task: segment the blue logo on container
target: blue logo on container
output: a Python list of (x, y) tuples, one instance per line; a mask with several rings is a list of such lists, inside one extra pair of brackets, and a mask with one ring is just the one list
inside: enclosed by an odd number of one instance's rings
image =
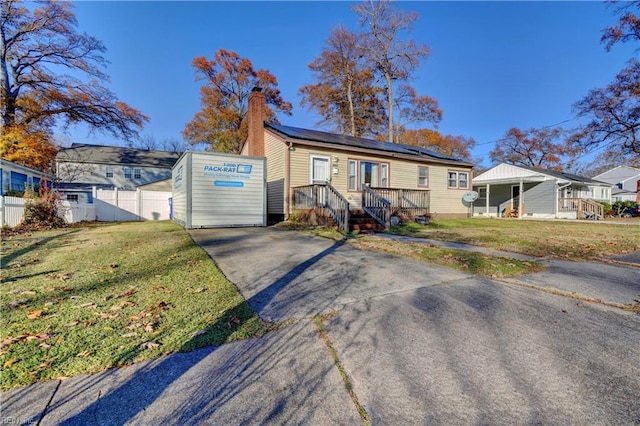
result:
[(244, 182), (236, 181), (223, 181), (217, 180), (213, 182), (214, 186), (227, 187), (242, 187), (244, 186)]
[(237, 167), (237, 173), (247, 174), (251, 174), (252, 170), (252, 165), (242, 164), (238, 164)]

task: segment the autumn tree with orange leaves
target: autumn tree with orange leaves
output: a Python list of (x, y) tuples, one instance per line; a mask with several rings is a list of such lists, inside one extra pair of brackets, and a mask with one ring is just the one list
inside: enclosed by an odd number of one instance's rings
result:
[(276, 77), (264, 69), (254, 70), (252, 63), (249, 59), (240, 57), (237, 53), (220, 48), (209, 61), (206, 57), (195, 57), (192, 62), (196, 74), (196, 80), (205, 82), (200, 91), (202, 108), (185, 127), (183, 134), (184, 139), (194, 145), (205, 143), (211, 151), (231, 153), (239, 153), (248, 135), (247, 113), (248, 109), (248, 97), (254, 87), (261, 87), (266, 99), (267, 109), (267, 121), (277, 123), (275, 111), (291, 115), (292, 105), (281, 97)]
[(471, 151), (476, 146), (476, 141), (472, 138), (468, 138), (460, 135), (456, 136), (452, 135), (444, 135), (435, 130), (427, 129), (420, 129), (416, 130), (410, 129), (403, 132), (400, 137), (404, 144), (421, 147), (447, 156), (459, 159), (464, 161), (473, 162)]
[(502, 162), (515, 165), (519, 165), (543, 169), (562, 170), (564, 164), (576, 154), (563, 138), (565, 131), (559, 127), (547, 127), (547, 128), (523, 130), (516, 128), (509, 129), (503, 138), (496, 142), (494, 149), (489, 153), (491, 160), (495, 163)]
[[(107, 50), (97, 38), (76, 31), (77, 24), (72, 2), (44, 0), (32, 11), (16, 0), (3, 0), (0, 4), (0, 157), (45, 171), (55, 157), (55, 147), (52, 140), (51, 130), (58, 124), (66, 126), (81, 122), (86, 124), (94, 130), (106, 131), (124, 139), (134, 139), (148, 118), (137, 110), (118, 100), (113, 93), (102, 85), (109, 80), (103, 69), (107, 62), (102, 55)], [(64, 68), (72, 71), (74, 75), (60, 73)], [(88, 76), (88, 81), (84, 81), (76, 75)]]

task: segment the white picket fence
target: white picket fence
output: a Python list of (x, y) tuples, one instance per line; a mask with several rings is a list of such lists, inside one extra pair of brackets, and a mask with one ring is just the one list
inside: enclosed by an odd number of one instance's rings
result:
[[(97, 190), (93, 189), (93, 203), (89, 203), (69, 201), (61, 201), (59, 207), (59, 215), (64, 218), (67, 223), (73, 223), (83, 221), (130, 221), (153, 220), (166, 220), (170, 219), (169, 197), (173, 196), (171, 192), (148, 191), (140, 190), (132, 191), (110, 190)], [(16, 227), (21, 222), (24, 216), (24, 209), (25, 199), (16, 197), (0, 197), (0, 226)]]

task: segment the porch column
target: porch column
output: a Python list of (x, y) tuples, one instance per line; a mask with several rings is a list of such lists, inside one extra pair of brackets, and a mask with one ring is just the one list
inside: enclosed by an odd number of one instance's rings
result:
[(519, 184), (519, 198), (518, 219), (522, 219), (523, 211), (524, 193), (523, 182), (523, 178), (521, 178)]
[(487, 183), (486, 186), (486, 198), (485, 202), (486, 208), (486, 215), (489, 216), (490, 212), (490, 184)]

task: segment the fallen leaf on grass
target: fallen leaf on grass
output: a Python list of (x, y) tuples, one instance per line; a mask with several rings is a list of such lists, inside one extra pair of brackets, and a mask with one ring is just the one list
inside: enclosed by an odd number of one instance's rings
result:
[(117, 268), (119, 265), (116, 263), (110, 263), (109, 267), (112, 268)]
[(11, 360), (7, 360), (3, 365), (3, 368), (7, 369), (8, 368), (9, 368), (19, 360), (15, 359), (9, 359)]
[(32, 320), (37, 319), (41, 317), (44, 311), (42, 310), (35, 310), (33, 311), (29, 311), (27, 314), (27, 318)]
[(93, 354), (89, 351), (86, 350), (81, 352), (76, 356), (84, 357), (88, 357), (92, 355)]
[(68, 327), (73, 327), (77, 326), (80, 322), (80, 320), (77, 320), (70, 322), (66, 324), (64, 325)]
[(130, 301), (124, 301), (120, 303), (121, 308), (122, 307), (132, 307), (136, 304)]
[(117, 313), (110, 314), (108, 313), (97, 312), (94, 314), (104, 319), (114, 319), (118, 317), (120, 315)]
[(30, 300), (28, 299), (22, 299), (20, 300), (11, 302), (7, 304), (8, 309), (13, 309), (19, 306), (29, 303)]
[(191, 334), (190, 338), (193, 338), (204, 334), (207, 332), (204, 330), (198, 330)]
[(154, 332), (156, 327), (157, 327), (157, 324), (153, 323), (147, 323), (145, 326), (145, 331), (149, 333), (153, 333)]
[(135, 337), (139, 334), (135, 332), (130, 332), (132, 333), (127, 333), (120, 336), (126, 338), (132, 337)]
[(64, 281), (72, 278), (73, 274), (71, 273), (51, 273), (46, 276), (46, 277), (50, 279), (58, 279)]
[(127, 329), (131, 330), (136, 329), (142, 327), (142, 323), (132, 323), (125, 327)]
[(144, 349), (148, 349), (158, 347), (161, 345), (155, 342), (145, 342), (140, 345), (140, 348), (144, 350)]
[(97, 304), (94, 302), (86, 302), (88, 303), (81, 304), (80, 307), (87, 308), (91, 308), (93, 309), (97, 307)]

